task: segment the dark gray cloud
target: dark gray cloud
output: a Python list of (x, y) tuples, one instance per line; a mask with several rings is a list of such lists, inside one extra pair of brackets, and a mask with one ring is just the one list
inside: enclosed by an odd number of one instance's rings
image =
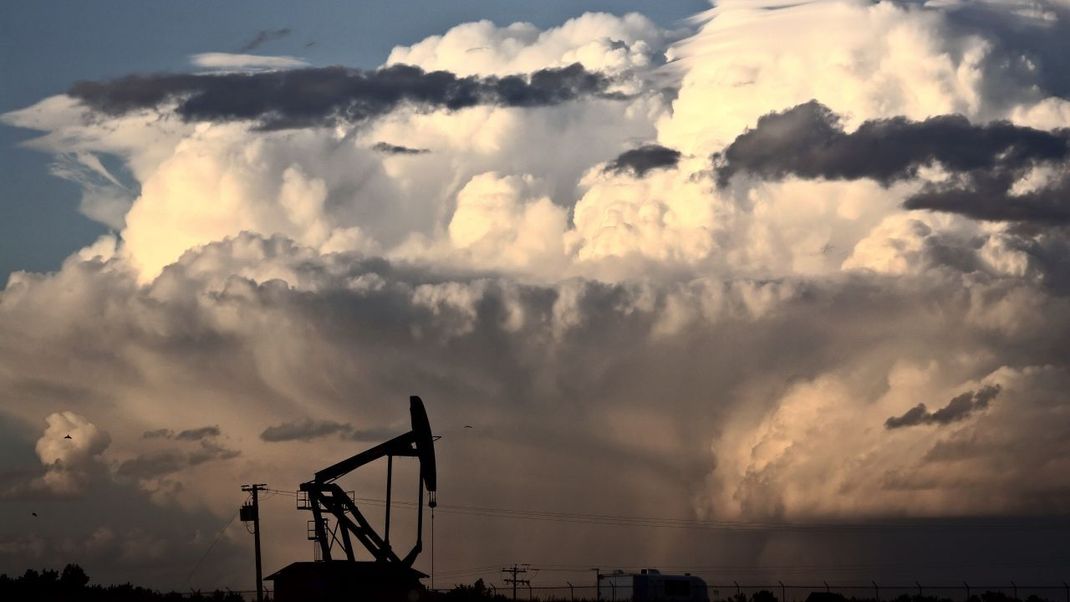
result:
[(189, 466), (184, 454), (173, 451), (167, 451), (148, 454), (143, 454), (126, 461), (119, 465), (117, 472), (121, 476), (139, 479), (145, 479), (176, 472)]
[(745, 172), (777, 179), (792, 175), (805, 178), (850, 179), (871, 178), (885, 184), (915, 176), (919, 167), (938, 162), (951, 172), (969, 172), (1030, 166), (1039, 161), (1062, 161), (1070, 154), (1067, 130), (1048, 132), (1000, 121), (977, 126), (961, 115), (943, 115), (920, 121), (911, 121), (903, 117), (866, 121), (854, 132), (846, 134), (837, 115), (822, 104), (812, 101), (781, 112), (760, 117), (755, 128), (739, 136), (718, 158), (718, 176), (722, 183), (736, 173)]
[(602, 74), (588, 71), (578, 63), (564, 68), (543, 69), (526, 76), (461, 77), (446, 71), (427, 72), (415, 66), (395, 65), (376, 70), (352, 69), (338, 66), (257, 73), (132, 75), (109, 81), (84, 81), (74, 84), (68, 93), (92, 109), (110, 115), (118, 115), (137, 110), (157, 108), (169, 102), (177, 102), (176, 113), (187, 121), (257, 121), (263, 129), (278, 129), (327, 125), (338, 121), (361, 122), (382, 115), (405, 103), (430, 109), (441, 108), (453, 110), (480, 105), (531, 107), (554, 105), (589, 96), (620, 98), (618, 94), (609, 92), (610, 78)]
[(210, 461), (231, 459), (239, 456), (240, 452), (237, 450), (229, 449), (211, 441), (203, 440), (199, 443), (201, 448), (187, 455), (189, 465), (193, 466)]
[(346, 434), (345, 438), (353, 441), (364, 442), (371, 442), (389, 439), (403, 433), (408, 430), (407, 424), (405, 427), (393, 429), (385, 428), (353, 429)]
[(201, 440), (206, 438), (219, 436), (221, 432), (218, 426), (207, 426), (198, 428), (185, 430), (178, 433), (174, 438), (178, 440), (187, 440), (192, 441)]
[(307, 441), (336, 434), (344, 438), (356, 441), (369, 441), (388, 438), (400, 433), (387, 429), (357, 429), (351, 424), (332, 421), (318, 421), (306, 418), (267, 427), (260, 435), (261, 439), (268, 442), (301, 441)]
[(248, 41), (239, 48), (239, 52), (249, 52), (258, 48), (267, 43), (281, 39), (286, 37), (292, 33), (291, 28), (281, 28), (270, 30), (261, 30)]
[(199, 449), (189, 453), (176, 450), (167, 450), (142, 454), (121, 463), (116, 471), (120, 476), (144, 480), (178, 472), (189, 467), (199, 465), (210, 461), (231, 459), (240, 455), (239, 451), (226, 448), (210, 441), (201, 440)]
[(391, 144), (386, 142), (378, 142), (371, 148), (376, 151), (387, 154), (410, 155), (426, 154), (430, 152), (430, 150), (425, 148), (414, 148), (398, 145)]
[(174, 434), (173, 430), (167, 429), (157, 429), (144, 432), (141, 438), (148, 439), (152, 439), (163, 438), (168, 439), (173, 438)]
[(989, 173), (981, 171), (971, 175), (969, 184), (965, 187), (952, 185), (930, 186), (907, 199), (903, 206), (909, 209), (924, 209), (957, 213), (979, 220), (1030, 222), (1038, 224), (1059, 225), (1070, 224), (1070, 174), (1057, 177), (1046, 186), (1026, 193), (1012, 194), (1011, 190), (1022, 171), (1009, 172), (997, 170)]
[(675, 167), (681, 156), (680, 151), (655, 144), (648, 144), (624, 152), (607, 164), (605, 170), (619, 173), (630, 171), (636, 175), (642, 177), (649, 171), (654, 169)]
[(198, 441), (206, 438), (217, 437), (221, 435), (221, 431), (218, 426), (206, 426), (197, 428), (182, 430), (176, 434), (173, 430), (164, 428), (143, 432), (142, 439), (171, 439), (187, 441)]
[(939, 409), (934, 412), (930, 412), (924, 403), (920, 403), (900, 416), (888, 418), (885, 423), (885, 429), (893, 429), (927, 424), (944, 425), (959, 421), (978, 411), (985, 409), (989, 404), (1000, 392), (1000, 385), (987, 385), (975, 391), (966, 392), (955, 397), (944, 407)]
[(1070, 130), (1043, 131), (1002, 121), (975, 125), (961, 115), (945, 115), (914, 122), (902, 117), (864, 122), (855, 132), (845, 133), (838, 117), (822, 104), (812, 101), (781, 112), (761, 117), (755, 128), (744, 133), (714, 158), (721, 186), (740, 172), (778, 180), (790, 176), (839, 180), (871, 178), (885, 185), (916, 176), (920, 167), (937, 163), (953, 174), (945, 183), (931, 184), (904, 202), (908, 209), (927, 209), (959, 213), (976, 219), (1060, 224), (1070, 222), (1070, 176), (1059, 176), (1042, 188), (1022, 194), (1014, 194), (1011, 187), (1031, 169), (1041, 165), (1063, 165), (1070, 156)]
[(270, 442), (278, 442), (298, 440), (307, 441), (317, 438), (340, 433), (349, 433), (353, 425), (331, 421), (317, 421), (306, 419), (283, 423), (266, 428), (260, 435), (262, 440)]

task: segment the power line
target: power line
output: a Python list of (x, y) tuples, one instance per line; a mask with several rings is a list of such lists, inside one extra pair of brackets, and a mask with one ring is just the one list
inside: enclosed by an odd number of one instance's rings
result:
[(186, 584), (188, 587), (193, 575), (221, 538), (223, 534), (238, 516), (240, 511), (236, 511), (236, 512), (218, 532), (215, 538), (203, 554), (194, 565), (187, 577)]
[[(514, 509), (489, 506), (457, 505), (440, 504), (437, 508), (442, 511), (453, 514), (488, 517), (625, 527), (696, 529), (734, 531), (758, 531), (774, 529), (781, 531), (818, 531), (871, 530), (895, 528), (954, 529), (1002, 529), (1019, 530), (1046, 529), (1051, 527), (1040, 522), (929, 520), (849, 522), (840, 523), (818, 522), (742, 521), (718, 521), (664, 517), (618, 515), (601, 513), (580, 513)], [(386, 500), (376, 498), (354, 497), (355, 501), (376, 505), (386, 505)], [(414, 508), (418, 505), (413, 502), (395, 501), (396, 506)], [(267, 489), (273, 494), (297, 495), (294, 491)]]
[[(748, 521), (715, 521), (662, 517), (634, 516), (592, 513), (578, 513), (512, 509), (486, 506), (448, 505), (442, 503), (437, 509), (447, 513), (477, 516), (601, 525), (619, 527), (624, 526), (658, 528), (699, 529), (738, 531), (757, 531), (775, 529), (781, 531), (822, 531), (865, 530), (897, 528), (954, 529), (1046, 529), (1050, 526), (1039, 523), (994, 521), (980, 522), (936, 521), (932, 520), (891, 522), (887, 521), (843, 523)], [(385, 500), (359, 497), (354, 499), (368, 504), (383, 505)], [(401, 506), (415, 508), (417, 504), (410, 502), (395, 502)]]
[[(771, 564), (753, 565), (731, 564), (709, 565), (675, 565), (655, 564), (657, 568), (676, 571), (714, 571), (723, 572), (746, 571), (795, 570), (825, 571), (838, 569), (867, 570), (907, 567), (918, 569), (1006, 568), (1026, 568), (1039, 566), (1035, 563), (1012, 561), (1001, 562), (933, 563), (923, 564), (908, 562), (807, 564)], [(586, 565), (564, 565), (538, 564), (538, 570), (550, 572), (586, 572), (592, 570)], [(612, 566), (618, 569), (636, 570), (650, 567), (650, 564), (638, 565), (602, 563), (602, 566)], [(1045, 558), (1053, 566), (1061, 566), (1070, 561), (1070, 557)]]

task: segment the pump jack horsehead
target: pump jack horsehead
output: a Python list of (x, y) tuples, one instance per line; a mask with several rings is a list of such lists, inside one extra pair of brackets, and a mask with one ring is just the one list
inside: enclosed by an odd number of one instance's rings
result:
[[(411, 569), (422, 548), (422, 531), (425, 488), (428, 494), (427, 506), (435, 508), (437, 485), (434, 440), (422, 400), (417, 396), (410, 396), (411, 431), (403, 434), (317, 472), (313, 480), (300, 484), (302, 508), (312, 510), (314, 518), (313, 525), (322, 560), (327, 561), (334, 559), (332, 552), (337, 544), (350, 562), (356, 560), (354, 540), (363, 546), (376, 562)], [(389, 544), (393, 457), (416, 457), (420, 464), (416, 542), (404, 557), (398, 556)], [(383, 457), (388, 461), (385, 528), (382, 537), (375, 531), (356, 504), (335, 481), (348, 473)], [(334, 526), (330, 527), (326, 518), (328, 514), (333, 518)]]

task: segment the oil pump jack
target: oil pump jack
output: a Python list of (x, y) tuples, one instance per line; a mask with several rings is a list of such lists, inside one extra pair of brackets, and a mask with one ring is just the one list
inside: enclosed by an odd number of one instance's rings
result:
[[(403, 434), (316, 472), (314, 478), (300, 485), (298, 496), (298, 508), (312, 511), (313, 518), (308, 529), (309, 538), (316, 542), (319, 560), (315, 562), (296, 562), (266, 578), (275, 582), (275, 601), (393, 600), (408, 601), (421, 590), (419, 579), (427, 576), (412, 567), (422, 548), (424, 494), (426, 489), (428, 507), (435, 508), (437, 484), (433, 436), (422, 400), (417, 396), (410, 396), (411, 431)], [(390, 542), (390, 525), (394, 457), (415, 457), (419, 462), (416, 542), (402, 558), (393, 549)], [(387, 459), (386, 511), (383, 537), (374, 529), (351, 496), (346, 493), (336, 481), (347, 474), (382, 458)], [(356, 544), (360, 544), (371, 558), (359, 561)]]

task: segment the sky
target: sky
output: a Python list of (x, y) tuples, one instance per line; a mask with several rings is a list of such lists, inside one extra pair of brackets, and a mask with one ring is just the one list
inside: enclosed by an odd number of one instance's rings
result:
[[(0, 11), (0, 170), (0, 497), (0, 573), (78, 562), (97, 580), (173, 588), (252, 588), (252, 538), (235, 516), (245, 482), (269, 483), (263, 516), (265, 571), (313, 556), (292, 492), (316, 471), (408, 429), (407, 396), (421, 395), (438, 439), (439, 503), (435, 521), (436, 586), (501, 577), (499, 568), (517, 561), (539, 566), (538, 585), (589, 579), (588, 567), (687, 570), (711, 581), (1060, 584), (1068, 576), (1070, 518), (1070, 70), (1070, 5), (1065, 0), (929, 2), (726, 0), (719, 2), (458, 2), (432, 10), (415, 2), (319, 3), (297, 15), (283, 2), (6, 3)], [(382, 499), (386, 468), (376, 464), (343, 482), (362, 498)], [(403, 511), (393, 533), (412, 539), (415, 519)], [(415, 493), (415, 466), (395, 478)]]

